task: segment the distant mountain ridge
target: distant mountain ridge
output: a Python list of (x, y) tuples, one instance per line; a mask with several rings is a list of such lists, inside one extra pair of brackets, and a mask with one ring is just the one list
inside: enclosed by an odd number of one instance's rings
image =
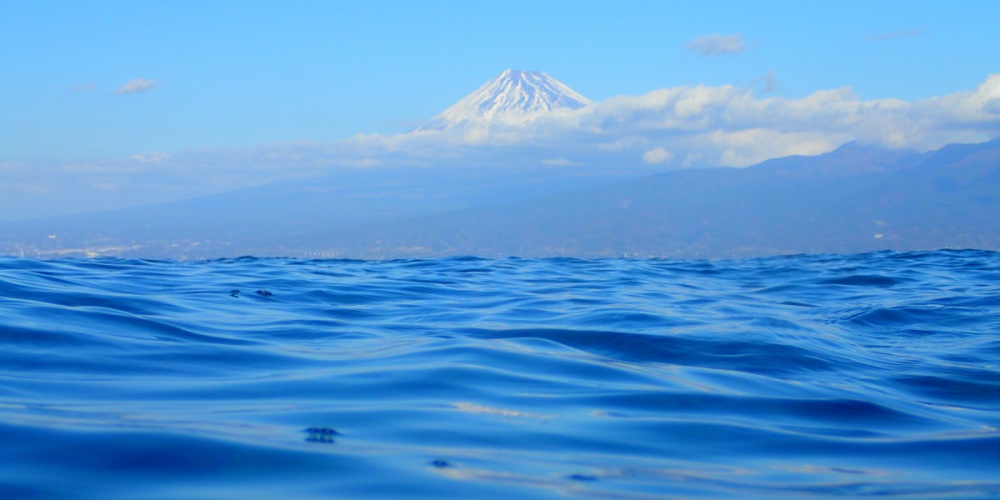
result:
[(198, 259), (245, 255), (379, 259), (470, 255), (487, 257), (522, 256), (729, 258), (801, 253), (854, 253), (879, 250), (931, 250), (945, 248), (1000, 249), (1000, 140), (978, 144), (957, 144), (926, 153), (910, 153), (849, 144), (829, 153), (811, 157), (795, 156), (771, 160), (746, 168), (685, 169), (638, 177), (582, 176), (578, 169), (367, 169), (183, 202), (78, 216), (0, 224), (0, 254), (40, 257), (85, 256)]
[(775, 159), (745, 169), (727, 168), (678, 170), (596, 187), (571, 190), (508, 205), (472, 209), (390, 223), (360, 227), (335, 235), (313, 235), (312, 245), (339, 239), (348, 245), (333, 247), (343, 256), (430, 257), (457, 255), (543, 257), (562, 255), (587, 258), (628, 256), (719, 259), (807, 253), (857, 253), (882, 250), (1000, 249), (1000, 140), (978, 144), (956, 144), (922, 154), (876, 149), (850, 144), (824, 155)]
[(459, 128), (481, 127), (500, 123), (517, 124), (540, 113), (547, 113), (559, 110), (576, 110), (593, 102), (543, 72), (514, 70), (508, 69), (479, 88), (420, 126), (416, 130), (448, 130)]

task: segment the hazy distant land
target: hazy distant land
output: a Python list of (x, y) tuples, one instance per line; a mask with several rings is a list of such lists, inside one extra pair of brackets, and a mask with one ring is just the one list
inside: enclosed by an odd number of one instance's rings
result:
[(369, 169), (338, 172), (326, 177), (243, 190), (227, 194), (123, 210), (1, 224), (0, 253), (29, 257), (110, 256), (179, 259), (200, 259), (242, 255), (376, 259), (459, 255), (545, 257), (553, 256), (722, 258), (802, 253), (851, 253), (885, 249), (906, 250), (949, 248), (1000, 249), (1000, 140), (976, 145), (953, 145), (924, 155), (847, 145), (823, 156), (778, 158), (745, 169), (727, 168), (679, 170), (652, 175), (607, 170), (478, 168), (456, 169)]

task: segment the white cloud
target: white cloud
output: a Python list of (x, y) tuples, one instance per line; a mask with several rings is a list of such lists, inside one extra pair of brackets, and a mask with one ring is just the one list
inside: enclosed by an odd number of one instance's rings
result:
[(73, 91), (80, 92), (87, 92), (95, 90), (95, 85), (92, 83), (81, 85), (74, 85), (69, 88)]
[(166, 153), (162, 152), (148, 152), (133, 155), (128, 158), (131, 160), (136, 161), (141, 163), (145, 163), (160, 162), (170, 159), (170, 155)]
[(543, 165), (552, 166), (576, 166), (580, 164), (566, 158), (551, 158), (540, 161)]
[(65, 174), (101, 175), (118, 174), (133, 174), (145, 172), (144, 168), (119, 162), (95, 162), (93, 163), (73, 163), (64, 165), (59, 169)]
[(994, 97), (987, 100), (983, 102), (983, 110), (989, 113), (996, 114), (1000, 114), (1000, 98)]
[(688, 153), (685, 158), (681, 165), (685, 168), (687, 168), (697, 164), (701, 163), (701, 153)]
[(642, 158), (645, 163), (653, 165), (663, 163), (671, 160), (674, 156), (674, 154), (661, 147), (660, 147), (644, 152)]
[[(817, 155), (831, 150), (848, 141), (846, 137), (813, 132), (785, 133), (765, 128), (756, 128), (736, 131), (715, 131), (705, 137), (711, 149), (715, 149), (718, 156), (718, 164), (728, 166), (740, 167), (752, 165), (777, 156), (804, 155)], [(774, 155), (777, 150), (780, 154)]]
[(142, 92), (149, 90), (156, 84), (156, 79), (150, 79), (136, 78), (125, 83), (114, 92), (117, 94), (126, 94)]
[(14, 175), (30, 174), (33, 170), (30, 165), (22, 162), (12, 161), (0, 162), (0, 173), (7, 175), (9, 174)]
[(863, 100), (848, 87), (818, 91), (802, 98), (762, 97), (749, 87), (697, 85), (660, 89), (638, 96), (619, 96), (569, 112), (538, 115), (529, 121), (444, 131), (418, 131), (395, 135), (360, 135), (345, 140), (322, 143), (274, 145), (247, 152), (220, 152), (210, 163), (279, 170), (283, 168), (314, 169), (379, 166), (452, 166), (461, 167), (538, 164), (561, 165), (570, 159), (579, 166), (615, 165), (624, 168), (723, 166), (743, 167), (780, 156), (822, 154), (850, 141), (884, 147), (924, 151), (955, 142), (978, 142), (1000, 136), (1000, 74), (991, 76), (977, 89), (914, 102), (895, 99)]
[(686, 50), (698, 53), (704, 56), (712, 56), (724, 54), (740, 54), (746, 49), (747, 45), (740, 34), (723, 35), (717, 34), (712, 34), (695, 38), (685, 45)]
[(343, 140), (276, 144), (248, 149), (147, 152), (116, 160), (49, 166), (0, 161), (0, 193), (24, 193), (23, 180), (55, 186), (51, 201), (65, 193), (72, 199), (91, 193), (88, 203), (109, 206), (194, 196), (322, 174), (333, 169), (397, 167), (475, 168), (496, 166), (579, 169), (582, 176), (590, 169), (611, 169), (624, 172), (719, 166), (743, 167), (781, 156), (822, 154), (850, 141), (891, 148), (924, 151), (959, 142), (978, 142), (1000, 137), (1000, 74), (990, 76), (975, 89), (912, 102), (895, 99), (863, 100), (849, 88), (822, 90), (801, 98), (760, 95), (747, 87), (694, 85), (654, 90), (639, 96), (617, 96), (571, 112), (540, 115), (527, 122), (497, 124), (470, 130), (418, 131), (394, 135), (363, 134)]

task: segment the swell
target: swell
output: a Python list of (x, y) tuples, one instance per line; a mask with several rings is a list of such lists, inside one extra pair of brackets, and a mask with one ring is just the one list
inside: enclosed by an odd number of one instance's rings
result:
[(990, 497), (1000, 493), (995, 471), (1000, 461), (1000, 301), (1000, 255), (976, 250), (834, 256), (795, 256), (734, 261), (453, 259), (374, 262), (238, 258), (194, 263), (127, 260), (0, 260), (0, 436), (7, 445), (0, 452), (0, 493), (10, 497), (52, 496), (265, 497), (382, 496), (817, 496), (868, 495)]

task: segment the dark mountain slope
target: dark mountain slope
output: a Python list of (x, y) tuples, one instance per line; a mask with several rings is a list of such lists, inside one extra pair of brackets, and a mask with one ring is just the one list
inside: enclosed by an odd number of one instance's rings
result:
[(679, 171), (598, 187), (571, 191), (519, 203), (468, 210), (297, 238), (296, 245), (348, 256), (499, 255), (543, 256), (548, 255), (608, 256), (632, 255), (718, 258), (793, 253), (832, 252), (859, 252), (883, 249), (1000, 248), (1000, 142), (955, 146), (923, 155), (866, 150), (850, 145), (827, 155), (781, 159), (750, 168)]

